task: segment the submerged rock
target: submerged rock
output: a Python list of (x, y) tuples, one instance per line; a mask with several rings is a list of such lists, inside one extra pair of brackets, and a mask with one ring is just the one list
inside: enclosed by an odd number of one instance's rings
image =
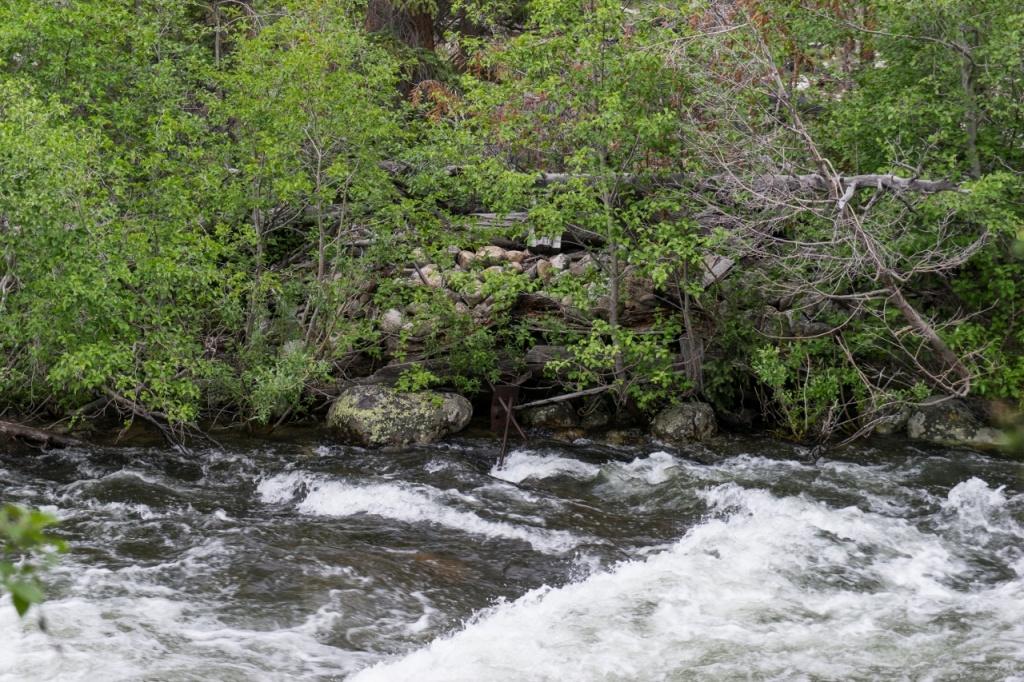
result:
[(455, 394), (430, 391), (403, 393), (384, 385), (353, 386), (345, 390), (332, 405), (327, 416), (327, 425), (345, 438), (355, 444), (371, 447), (432, 443), (448, 435), (463, 430), (472, 417), (472, 406), (466, 398)]
[(937, 445), (970, 447), (984, 449), (994, 449), (1008, 446), (1009, 439), (1006, 433), (999, 429), (986, 426), (963, 401), (955, 399), (931, 398), (922, 405), (912, 408), (906, 423), (907, 436), (911, 439)]
[(625, 428), (623, 429), (613, 429), (603, 432), (599, 437), (599, 441), (610, 445), (623, 446), (636, 446), (644, 444), (647, 439), (646, 435), (643, 430), (636, 428)]
[(655, 437), (665, 442), (676, 443), (705, 440), (715, 435), (717, 431), (717, 424), (713, 409), (709, 404), (700, 402), (689, 402), (680, 404), (666, 409), (659, 413), (652, 422), (651, 430)]

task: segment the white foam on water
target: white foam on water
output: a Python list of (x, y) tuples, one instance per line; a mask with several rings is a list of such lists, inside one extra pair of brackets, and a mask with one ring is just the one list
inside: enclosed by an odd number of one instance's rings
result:
[[(226, 622), (220, 613), (225, 595), (195, 597), (187, 588), (176, 589), (162, 583), (155, 574), (169, 568), (178, 568), (199, 580), (220, 561), (230, 557), (230, 549), (213, 540), (183, 552), (178, 561), (146, 568), (131, 566), (115, 569), (60, 564), (58, 573), (71, 581), (64, 598), (51, 598), (20, 621), (8, 597), (0, 598), (0, 682), (20, 682), (54, 680), (74, 682), (156, 680), (163, 682), (194, 682), (198, 680), (274, 682), (293, 679), (339, 679), (380, 659), (380, 654), (365, 650), (343, 650), (326, 643), (343, 626), (367, 631), (362, 640), (373, 644), (375, 636), (418, 635), (433, 626), (438, 611), (424, 593), (412, 593), (413, 604), (398, 590), (375, 587), (376, 579), (356, 574), (350, 567), (338, 572), (352, 588), (331, 590), (319, 607), (306, 615), (282, 614), (279, 620), (268, 618), (265, 628), (250, 628)], [(392, 606), (379, 614), (363, 605), (381, 598)], [(37, 625), (40, 613), (46, 619), (46, 634)]]
[(165, 682), (200, 680), (271, 682), (286, 679), (318, 679), (340, 677), (375, 660), (376, 656), (343, 651), (319, 642), (320, 635), (329, 631), (335, 615), (322, 609), (295, 627), (261, 631), (228, 626), (203, 612), (202, 605), (191, 604), (180, 595), (174, 597), (131, 595), (102, 598), (93, 595), (49, 601), (41, 608), (47, 623), (47, 634), (35, 627), (33, 611), (24, 622), (19, 621), (8, 599), (0, 599), (0, 633), (4, 633), (4, 646), (0, 647), (0, 681), (58, 680), (64, 682), (158, 680)]
[(641, 481), (649, 485), (659, 485), (668, 481), (675, 477), (681, 469), (679, 460), (669, 453), (662, 451), (656, 451), (645, 457), (638, 457), (627, 464), (611, 465), (618, 476)]
[(551, 454), (537, 453), (525, 450), (515, 450), (510, 453), (500, 468), (496, 464), (489, 473), (497, 478), (514, 483), (519, 483), (528, 479), (543, 479), (558, 476), (565, 476), (586, 481), (597, 477), (601, 470), (600, 466), (574, 459)]
[[(515, 680), (589, 680), (880, 679), (1008, 679), (1024, 668), (1024, 579), (956, 588), (956, 577), (968, 569), (948, 539), (922, 531), (908, 522), (852, 507), (835, 509), (802, 496), (783, 498), (725, 483), (700, 492), (713, 514), (665, 551), (557, 589), (542, 588), (482, 612), (462, 630), (398, 660), (370, 667), (352, 678), (360, 682)], [(950, 492), (949, 505), (973, 509), (976, 501), (998, 506), (1000, 491), (969, 481)]]
[(565, 553), (584, 542), (569, 532), (485, 519), (475, 513), (448, 506), (452, 498), (465, 502), (478, 501), (455, 491), (444, 492), (432, 487), (395, 482), (358, 484), (312, 476), (301, 472), (287, 472), (260, 481), (257, 490), (265, 503), (283, 503), (301, 497), (296, 506), (298, 511), (315, 516), (345, 517), (366, 514), (412, 524), (435, 524), (473, 535), (495, 538), (524, 541), (540, 552)]
[(458, 467), (451, 461), (433, 458), (424, 465), (424, 471), (431, 474), (449, 470), (457, 469)]
[(963, 521), (969, 524), (991, 530), (993, 516), (1008, 503), (1002, 487), (992, 489), (982, 480), (976, 477), (972, 478), (962, 482), (951, 489), (946, 500), (942, 505), (945, 510), (953, 512)]
[(296, 470), (270, 476), (260, 480), (257, 486), (257, 492), (264, 503), (271, 504), (279, 504), (291, 501), (300, 491), (301, 487), (317, 479), (306, 472)]

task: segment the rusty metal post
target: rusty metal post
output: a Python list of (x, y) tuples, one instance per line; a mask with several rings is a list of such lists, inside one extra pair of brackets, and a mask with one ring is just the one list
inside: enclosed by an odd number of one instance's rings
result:
[(497, 433), (502, 432), (502, 443), (497, 464), (498, 468), (503, 465), (507, 454), (509, 426), (513, 424), (521, 437), (526, 441), (526, 436), (516, 421), (514, 414), (514, 405), (518, 397), (519, 385), (502, 385), (495, 387), (492, 395), (491, 416), (491, 431)]

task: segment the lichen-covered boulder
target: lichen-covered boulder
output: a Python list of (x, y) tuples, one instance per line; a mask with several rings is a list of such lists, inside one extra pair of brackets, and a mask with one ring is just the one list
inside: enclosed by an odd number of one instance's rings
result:
[(911, 409), (906, 425), (907, 436), (911, 439), (936, 445), (958, 446), (982, 449), (995, 449), (1005, 447), (1009, 444), (1009, 437), (1004, 431), (984, 425), (967, 404), (960, 400), (935, 397), (928, 400), (923, 404)]
[(651, 430), (654, 436), (663, 442), (678, 443), (707, 440), (717, 433), (717, 424), (714, 412), (711, 406), (706, 403), (698, 402), (687, 402), (665, 409), (656, 416), (652, 423)]
[(455, 394), (430, 391), (404, 393), (383, 385), (349, 387), (339, 396), (330, 409), (327, 418), (327, 425), (352, 444), (373, 447), (431, 443), (465, 428), (472, 416), (472, 406), (466, 398)]

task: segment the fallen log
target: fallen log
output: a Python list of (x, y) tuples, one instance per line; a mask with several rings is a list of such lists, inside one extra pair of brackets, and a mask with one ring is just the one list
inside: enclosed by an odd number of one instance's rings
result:
[(83, 445), (81, 441), (45, 430), (11, 422), (0, 421), (0, 434), (9, 438), (15, 438), (28, 441), (46, 446), (70, 447)]
[[(633, 187), (644, 185), (659, 186), (681, 186), (689, 184), (705, 189), (713, 190), (733, 185), (743, 185), (758, 190), (783, 190), (789, 192), (811, 191), (828, 193), (832, 186), (830, 180), (820, 173), (798, 174), (767, 173), (744, 178), (738, 176), (721, 174), (700, 178), (684, 173), (618, 173), (609, 175), (537, 171), (533, 173), (535, 186), (542, 187), (580, 181), (587, 183), (605, 182), (610, 179), (621, 185)], [(962, 191), (960, 184), (950, 180), (933, 180), (887, 174), (876, 173), (845, 176), (838, 177), (845, 198), (840, 207), (849, 201), (849, 196), (861, 189), (875, 189), (896, 192), (910, 192), (928, 194), (946, 191)], [(378, 166), (394, 177), (404, 175), (415, 170), (412, 166), (403, 162), (383, 161)], [(443, 168), (446, 174), (454, 176), (462, 173), (463, 167), (454, 165)]]

